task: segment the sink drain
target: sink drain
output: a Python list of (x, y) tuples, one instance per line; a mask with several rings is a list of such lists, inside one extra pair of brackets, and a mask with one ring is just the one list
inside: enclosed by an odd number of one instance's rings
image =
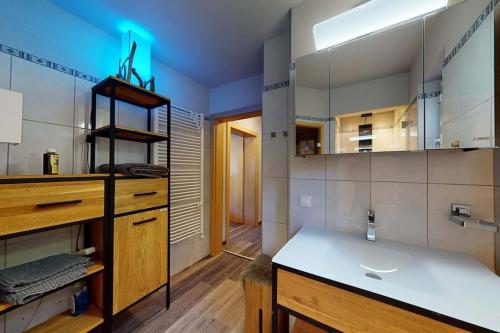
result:
[(365, 276), (370, 278), (378, 280), (382, 280), (382, 279), (379, 275), (372, 273), (366, 273)]

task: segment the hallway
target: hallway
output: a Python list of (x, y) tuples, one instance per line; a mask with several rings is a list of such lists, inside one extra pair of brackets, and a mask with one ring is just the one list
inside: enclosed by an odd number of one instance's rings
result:
[(250, 258), (254, 259), (261, 253), (262, 233), (262, 227), (260, 223), (256, 226), (252, 226), (243, 224), (231, 223), (230, 226), (230, 236), (229, 240), (223, 247), (223, 251), (229, 252)]

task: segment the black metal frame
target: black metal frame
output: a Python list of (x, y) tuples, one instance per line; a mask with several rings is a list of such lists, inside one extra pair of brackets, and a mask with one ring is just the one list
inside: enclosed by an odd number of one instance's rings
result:
[[(112, 332), (113, 324), (113, 319), (115, 315), (124, 311), (146, 298), (160, 289), (166, 286), (166, 308), (168, 311), (170, 304), (170, 209), (167, 210), (167, 245), (168, 249), (167, 262), (167, 283), (115, 314), (113, 314), (113, 295), (114, 221), (115, 218), (133, 214), (170, 207), (170, 174), (168, 177), (167, 205), (117, 214), (114, 213), (115, 207), (115, 191), (116, 175), (115, 162), (116, 120), (116, 101), (118, 100), (133, 105), (145, 108), (147, 111), (147, 130), (152, 131), (152, 108), (143, 106), (120, 98), (116, 98), (116, 90), (117, 84), (125, 84), (122, 82), (108, 79), (95, 85), (92, 89), (92, 94), (91, 115), (90, 119), (91, 131), (96, 131), (96, 115), (97, 111), (96, 102), (96, 97), (98, 94), (109, 98), (110, 123), (109, 128), (109, 176), (107, 179), (105, 199), (105, 212), (103, 262), (105, 267), (103, 280), (104, 284), (103, 307), (103, 315), (104, 319), (103, 332)], [(163, 98), (167, 107), (167, 132), (168, 136), (167, 143), (167, 167), (170, 172), (170, 140), (171, 102), (168, 98)], [(90, 144), (90, 173), (96, 173), (96, 135), (89, 135), (87, 140)], [(151, 142), (147, 142), (147, 163), (152, 163), (152, 146)], [(141, 88), (130, 85), (130, 88), (138, 93), (160, 96), (156, 94), (148, 92)], [(110, 86), (110, 94), (105, 94), (101, 93), (106, 80)]]
[[(106, 185), (107, 177), (97, 175), (94, 177), (72, 177), (70, 176), (66, 177), (62, 176), (58, 177), (45, 177), (41, 176), (36, 178), (32, 177), (20, 178), (6, 178), (0, 179), (0, 185), (13, 184), (30, 184), (60, 182), (94, 181), (98, 180), (104, 182), (104, 187), (106, 190)], [(45, 231), (61, 229), (76, 225), (86, 226), (91, 223), (95, 223), (102, 222), (104, 225), (105, 216), (66, 223), (19, 232), (9, 234), (0, 236), (0, 240), (4, 240), (21, 236), (43, 232)], [(100, 271), (83, 276), (76, 280), (55, 289), (47, 292), (32, 300), (22, 305), (15, 305), (0, 311), (0, 316), (33, 302), (41, 298), (54, 293), (69, 286), (70, 285), (101, 273), (106, 272), (106, 268), (104, 265), (104, 271)], [(87, 233), (88, 229), (86, 227), (84, 232)], [(103, 234), (103, 241), (105, 240)]]
[[(321, 277), (305, 272), (286, 266), (275, 263), (272, 263), (272, 332), (277, 333), (282, 331), (278, 331), (278, 317), (279, 313), (283, 313), (287, 315), (292, 315), (328, 332), (340, 332), (335, 329), (277, 303), (277, 273), (278, 269), (296, 274), (300, 276), (320, 282), (343, 290), (393, 306), (397, 307), (452, 326), (472, 332), (496, 332), (491, 330), (454, 318), (426, 309), (371, 292), (355, 287)], [(282, 328), (282, 330), (288, 332), (288, 327)]]

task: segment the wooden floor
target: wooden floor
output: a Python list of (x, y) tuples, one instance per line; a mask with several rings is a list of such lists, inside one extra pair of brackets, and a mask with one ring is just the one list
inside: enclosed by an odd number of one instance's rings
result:
[(229, 241), (225, 244), (223, 248), (228, 251), (232, 252), (248, 257), (255, 259), (261, 252), (262, 234), (262, 228), (260, 223), (258, 226), (251, 226), (242, 224), (230, 223), (230, 236)]
[[(162, 332), (176, 333), (205, 332), (209, 333), (244, 332), (244, 295), (239, 278), (241, 271), (252, 261), (224, 252), (217, 257), (204, 259), (186, 270), (172, 277), (171, 298), (170, 310), (165, 311), (165, 289), (160, 290), (140, 303), (116, 317), (114, 331), (122, 333), (129, 332), (139, 332), (143, 333)], [(250, 228), (240, 229), (228, 246), (246, 256), (254, 258), (260, 254), (261, 242), (261, 226)]]

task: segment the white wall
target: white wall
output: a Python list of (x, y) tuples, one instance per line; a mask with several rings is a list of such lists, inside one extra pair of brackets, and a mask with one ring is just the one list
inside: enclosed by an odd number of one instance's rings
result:
[[(90, 99), (90, 89), (93, 83), (0, 51), (0, 87), (24, 93), (23, 132), (22, 144), (16, 145), (0, 144), (0, 174), (40, 174), (42, 170), (42, 155), (47, 147), (55, 147), (60, 154), (61, 173), (80, 173), (87, 170), (85, 143), (85, 124), (89, 119)], [(45, 0), (0, 0), (0, 43), (99, 78), (115, 74), (119, 57), (120, 39), (102, 31)], [(50, 255), (74, 250), (77, 227), (71, 227), (8, 240), (0, 242), (0, 268), (15, 265)], [(153, 59), (152, 71), (157, 80), (157, 91), (172, 98), (173, 104), (198, 112), (208, 113), (208, 89), (165, 65)], [(38, 301), (0, 317), (0, 332), (21, 332), (31, 322), (32, 326), (68, 308), (69, 289), (43, 298), (41, 309), (37, 313)], [(118, 102), (118, 123), (146, 129), (145, 111)], [(117, 158), (118, 162), (145, 161), (145, 150), (141, 144), (117, 142)], [(208, 236), (204, 242), (191, 242), (193, 258), (198, 259), (208, 254)], [(106, 99), (98, 98), (98, 124), (106, 124), (108, 103)], [(104, 162), (107, 158), (105, 140), (99, 142), (98, 159)], [(208, 182), (209, 168), (207, 164), (205, 182)], [(207, 221), (209, 216), (207, 208), (205, 214)], [(175, 257), (171, 264), (175, 267)]]
[(210, 90), (210, 114), (212, 115), (220, 113), (236, 111), (253, 111), (260, 110), (262, 105), (262, 88), (263, 78), (262, 74), (260, 74), (214, 88)]

